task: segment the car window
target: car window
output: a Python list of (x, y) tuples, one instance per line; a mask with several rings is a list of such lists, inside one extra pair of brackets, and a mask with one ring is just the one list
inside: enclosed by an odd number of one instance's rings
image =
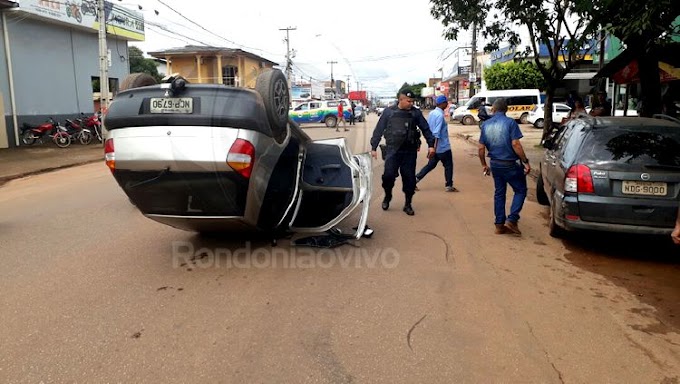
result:
[(321, 103), (310, 103), (310, 109), (319, 109), (321, 107)]
[(568, 113), (570, 110), (570, 108), (565, 106), (559, 106), (559, 105), (555, 107), (556, 112), (561, 112)]
[(327, 106), (330, 107), (336, 107), (338, 106), (338, 102), (334, 101), (329, 101), (328, 103), (327, 101)]
[(584, 156), (591, 160), (606, 161), (613, 161), (630, 164), (645, 165), (680, 166), (680, 131), (679, 127), (655, 126), (645, 126), (627, 127), (610, 127), (595, 129), (584, 144)]
[(584, 129), (585, 125), (582, 121), (578, 121), (571, 125), (571, 129), (568, 133), (568, 136), (565, 135), (565, 143), (562, 149), (560, 156), (562, 160), (565, 165), (569, 165), (573, 164), (577, 157), (583, 141), (583, 136), (586, 134)]
[(302, 104), (295, 108), (296, 111), (302, 111), (307, 110), (309, 109), (309, 105), (305, 103), (306, 104)]

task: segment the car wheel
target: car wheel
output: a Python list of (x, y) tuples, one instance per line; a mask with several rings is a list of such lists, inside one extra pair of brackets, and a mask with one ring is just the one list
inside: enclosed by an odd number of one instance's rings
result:
[(556, 238), (560, 238), (564, 236), (564, 230), (558, 226), (555, 220), (555, 215), (556, 215), (554, 206), (556, 202), (554, 198), (553, 201), (550, 205), (549, 216), (549, 236)]
[(287, 81), (284, 75), (280, 70), (272, 69), (263, 72), (259, 74), (256, 80), (256, 90), (262, 97), (265, 107), (267, 118), (271, 127), (275, 132), (275, 137), (281, 137), (277, 134), (286, 130), (288, 121), (290, 101), (289, 96), (289, 91)]
[(324, 120), (326, 126), (330, 128), (335, 128), (337, 125), (337, 117), (333, 116), (327, 116)]
[(120, 85), (119, 90), (122, 91), (134, 88), (153, 85), (157, 84), (156, 79), (150, 75), (146, 73), (132, 73), (125, 78)]
[(544, 184), (542, 176), (539, 171), (539, 173), (536, 185), (536, 195), (538, 203), (545, 206), (549, 206), (550, 202), (548, 197), (545, 192), (544, 188)]
[(534, 122), (534, 127), (542, 129), (544, 126), (544, 119), (538, 119)]
[(523, 124), (527, 124), (528, 122), (528, 113), (523, 113), (520, 118), (520, 123)]
[(470, 115), (466, 115), (462, 120), (462, 124), (465, 125), (473, 125), (475, 122), (474, 118)]

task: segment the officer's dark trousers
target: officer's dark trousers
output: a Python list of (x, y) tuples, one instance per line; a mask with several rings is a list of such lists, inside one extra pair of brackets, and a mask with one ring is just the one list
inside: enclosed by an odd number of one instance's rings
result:
[(406, 203), (410, 204), (415, 191), (416, 181), (415, 175), (416, 169), (417, 150), (400, 150), (393, 153), (389, 153), (384, 166), (384, 173), (382, 177), (382, 185), (387, 197), (392, 195), (392, 190), (394, 186), (396, 177), (401, 174), (403, 189), (406, 199)]

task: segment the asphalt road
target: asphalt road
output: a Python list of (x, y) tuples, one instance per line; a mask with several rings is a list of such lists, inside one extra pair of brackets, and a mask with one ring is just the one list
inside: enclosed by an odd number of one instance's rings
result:
[[(103, 164), (93, 164), (13, 181), (0, 188), (0, 323), (0, 382), (142, 382), (459, 383), (501, 382), (584, 383), (672, 383), (680, 381), (679, 263), (676, 250), (655, 237), (653, 244), (641, 245), (627, 237), (589, 236), (566, 242), (548, 237), (544, 208), (529, 200), (523, 210), (522, 238), (493, 235), (492, 180), (481, 176), (475, 148), (463, 140), (453, 140), (457, 193), (444, 193), (442, 168), (435, 169), (421, 184), (414, 200), (415, 217), (401, 213), (402, 196), (397, 192), (390, 211), (380, 210), (382, 161), (376, 161), (370, 224), (376, 231), (373, 238), (329, 250), (292, 247), (286, 240), (273, 249), (266, 239), (205, 238), (158, 224), (142, 217), (128, 201)], [(356, 150), (365, 150), (376, 116), (369, 114), (369, 121), (342, 133)], [(336, 131), (320, 126), (306, 128), (314, 138), (335, 137)]]

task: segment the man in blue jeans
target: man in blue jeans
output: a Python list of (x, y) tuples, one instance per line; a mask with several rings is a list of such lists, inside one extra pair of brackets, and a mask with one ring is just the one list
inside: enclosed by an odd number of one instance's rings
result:
[(448, 132), (448, 124), (445, 117), (444, 111), (448, 103), (446, 96), (440, 95), (435, 99), (436, 107), (428, 116), (428, 124), (432, 133), (435, 138), (435, 155), (431, 157), (426, 165), (420, 170), (416, 176), (416, 183), (423, 179), (427, 174), (435, 168), (440, 160), (444, 166), (445, 184), (445, 191), (450, 192), (459, 192), (453, 185), (453, 163), (451, 147)]
[[(523, 136), (515, 120), (506, 116), (507, 108), (507, 101), (503, 98), (497, 98), (493, 104), (493, 116), (482, 124), (478, 150), (479, 158), (483, 168), (483, 175), (493, 174), (495, 189), (494, 197), (495, 229), (496, 234), (512, 233), (516, 235), (521, 235), (518, 225), (521, 210), (527, 194), (527, 185), (526, 176), (530, 171), (529, 159), (527, 158), (520, 141)], [(509, 183), (514, 193), (509, 214), (506, 218), (506, 192)], [(486, 161), (486, 150), (490, 160), (490, 167)]]

